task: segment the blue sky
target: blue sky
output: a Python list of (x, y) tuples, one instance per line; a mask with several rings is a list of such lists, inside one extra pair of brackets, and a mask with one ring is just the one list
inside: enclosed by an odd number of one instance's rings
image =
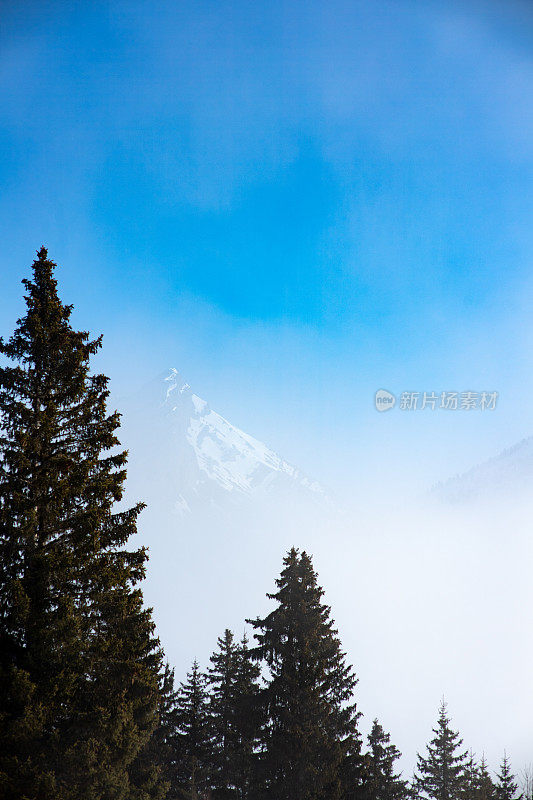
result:
[[(111, 374), (117, 392), (125, 392), (173, 364), (226, 416), (327, 480), (361, 454), (379, 464), (384, 446), (398, 453), (398, 469), (410, 442), (410, 468), (439, 478), (531, 433), (531, 414), (522, 397), (531, 384), (533, 93), (533, 15), (527, 3), (395, 2), (276, 3), (211, 2), (3, 4), (0, 61), (2, 112), (0, 174), (2, 243), (1, 332), (9, 332), (20, 307), (20, 277), (26, 274), (36, 248), (44, 242), (59, 265), (64, 298), (76, 305), (78, 324), (106, 335), (101, 364)], [(375, 415), (371, 394), (381, 386), (393, 390), (498, 389), (502, 399), (497, 414), (471, 417)]]
[[(0, 14), (0, 335), (9, 335), (22, 309), (21, 284), (41, 243), (57, 263), (62, 297), (75, 305), (74, 325), (105, 337), (96, 365), (110, 375), (116, 402), (173, 365), (219, 413), (355, 503), (356, 513), (329, 535), (285, 520), (262, 536), (250, 528), (165, 537), (155, 503), (140, 520), (152, 554), (145, 595), (154, 612), (165, 649), (180, 679), (195, 655), (205, 664), (217, 635), (261, 609), (285, 547), (294, 541), (313, 552), (348, 653), (360, 672), (361, 707), (367, 716), (378, 713), (407, 757), (407, 769), (430, 732), (431, 714), (446, 691), (468, 745), (485, 752), (494, 766), (505, 746), (519, 765), (529, 760), (530, 713), (523, 690), (532, 650), (521, 612), (531, 606), (531, 504), (524, 509), (420, 516), (416, 505), (397, 516), (391, 484), (410, 497), (533, 433), (533, 13), (530, 0), (389, 0), (153, 2), (4, 2)], [(374, 392), (381, 387), (392, 391), (497, 390), (501, 398), (495, 412), (375, 412)], [(177, 621), (175, 607), (187, 604), (195, 611)]]

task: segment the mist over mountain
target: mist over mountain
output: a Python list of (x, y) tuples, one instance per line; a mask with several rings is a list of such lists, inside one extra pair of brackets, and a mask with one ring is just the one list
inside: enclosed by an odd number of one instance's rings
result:
[(434, 486), (431, 491), (438, 498), (447, 503), (465, 503), (471, 501), (505, 496), (522, 492), (526, 489), (533, 487), (533, 437), (528, 437), (493, 457), (473, 467), (469, 470)]
[[(206, 400), (196, 394), (177, 369), (172, 368), (147, 384), (132, 397), (120, 399), (125, 410), (123, 422), (124, 440), (130, 449), (130, 482), (135, 485), (137, 476), (143, 495), (148, 491), (151, 500), (183, 519), (208, 514), (225, 515), (230, 521), (239, 513), (263, 513), (267, 509), (297, 508), (308, 513), (330, 514), (339, 510), (339, 502), (335, 494), (261, 441), (244, 431), (215, 411)], [(533, 437), (528, 437), (493, 457), (430, 488), (430, 496), (447, 504), (454, 504), (518, 494), (533, 486)]]
[[(374, 712), (386, 722), (405, 757), (402, 763), (407, 773), (413, 769), (413, 756), (427, 735), (428, 711), (444, 693), (459, 713), (460, 726), (473, 750), (483, 748), (492, 764), (497, 762), (505, 745), (519, 764), (526, 763), (530, 715), (521, 691), (531, 659), (530, 639), (520, 636), (522, 609), (531, 606), (530, 502), (526, 492), (519, 504), (502, 492), (501, 501), (490, 487), (526, 485), (533, 473), (530, 468), (533, 444), (530, 438), (488, 463), (444, 484), (450, 497), (480, 498), (479, 503), (442, 502), (447, 493), (421, 495), (377, 480), (373, 492), (358, 492), (336, 504), (331, 493), (269, 447), (213, 410), (176, 370), (169, 370), (116, 404), (124, 412), (120, 438), (130, 451), (126, 500), (148, 503), (140, 518), (140, 536), (151, 552), (144, 596), (154, 611), (158, 632), (170, 661), (183, 676), (194, 656), (206, 664), (217, 636), (228, 627), (242, 634), (243, 614), (267, 613), (269, 606), (264, 593), (270, 590), (281, 557), (293, 544), (311, 552), (320, 570), (346, 650), (360, 677), (358, 697), (365, 731)], [(354, 477), (361, 464), (366, 465), (369, 453), (362, 448), (352, 453)], [(489, 693), (498, 709), (497, 724), (484, 716)], [(391, 683), (389, 669), (391, 652), (404, 653)], [(405, 727), (405, 697), (409, 698), (414, 723)], [(494, 635), (502, 645), (502, 656), (494, 657)], [(515, 590), (509, 593), (506, 579), (512, 573)], [(512, 649), (518, 654), (511, 664), (504, 654)], [(188, 610), (176, 624), (179, 607)], [(450, 618), (450, 596), (457, 609)], [(471, 619), (477, 619), (474, 640)]]

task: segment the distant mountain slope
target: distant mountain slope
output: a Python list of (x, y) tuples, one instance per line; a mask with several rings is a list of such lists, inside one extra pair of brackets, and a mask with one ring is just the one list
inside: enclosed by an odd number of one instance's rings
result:
[(431, 490), (444, 501), (454, 503), (468, 501), (479, 497), (497, 494), (506, 494), (516, 491), (520, 491), (529, 486), (533, 489), (533, 437), (528, 437), (494, 457), (472, 468), (466, 472), (437, 485)]
[[(151, 428), (150, 441), (142, 454), (142, 469), (146, 470), (148, 460), (150, 473), (159, 473), (160, 492), (171, 498), (175, 508), (185, 514), (194, 510), (248, 504), (265, 499), (273, 502), (290, 499), (316, 504), (325, 508), (332, 508), (332, 501), (324, 488), (264, 444), (235, 426), (211, 408), (206, 401), (195, 394), (176, 369), (171, 369), (169, 373), (156, 382), (142, 400), (142, 421), (138, 428)], [(132, 451), (137, 461), (142, 448), (136, 444)]]

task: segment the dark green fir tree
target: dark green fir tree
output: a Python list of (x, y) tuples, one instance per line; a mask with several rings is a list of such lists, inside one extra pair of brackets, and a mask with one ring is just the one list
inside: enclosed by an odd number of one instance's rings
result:
[(458, 733), (452, 730), (445, 702), (443, 701), (440, 708), (437, 726), (433, 731), (434, 737), (427, 746), (427, 753), (425, 757), (418, 755), (417, 764), (417, 773), (414, 784), (416, 796), (433, 800), (459, 800), (465, 793), (467, 780), (466, 769), (468, 762), (468, 753), (461, 750), (462, 741)]
[(357, 737), (357, 716), (353, 696), (356, 679), (351, 668), (347, 665), (328, 607), (323, 602), (323, 594), (309, 556), (293, 548), (284, 559), (284, 568), (277, 582), (277, 592), (268, 596), (277, 603), (275, 609), (263, 619), (252, 622), (257, 642), (255, 653), (266, 664), (268, 675), (263, 697), (268, 722), (263, 729), (263, 753), (259, 763), (263, 794), (269, 800), (336, 800), (342, 796), (341, 777), (343, 762)]
[(518, 790), (518, 785), (512, 772), (510, 762), (506, 754), (504, 754), (500, 767), (499, 773), (496, 775), (495, 796), (496, 800), (518, 800), (521, 796)]
[(207, 678), (200, 670), (196, 660), (188, 673), (186, 681), (180, 685), (176, 702), (176, 719), (177, 741), (175, 762), (177, 766), (175, 787), (178, 791), (178, 796), (184, 800), (206, 800), (210, 794), (213, 763), (212, 729), (207, 688)]
[(395, 745), (390, 743), (390, 734), (385, 732), (379, 722), (375, 718), (368, 740), (369, 750), (367, 756), (367, 785), (368, 795), (375, 800), (405, 800), (408, 795), (407, 784), (396, 770), (396, 762), (402, 755)]
[(259, 668), (251, 658), (246, 637), (237, 644), (231, 631), (226, 630), (223, 637), (218, 638), (218, 648), (212, 656), (208, 676), (210, 688), (210, 707), (213, 737), (213, 798), (224, 800), (231, 798), (246, 800), (250, 795), (255, 743), (258, 731), (257, 707)]
[(0, 369), (0, 691), (0, 797), (33, 800), (86, 800), (146, 797), (130, 785), (129, 770), (156, 727), (158, 708), (158, 674), (161, 657), (150, 612), (143, 608), (139, 581), (144, 577), (146, 557), (145, 549), (127, 550), (125, 546), (135, 527), (142, 505), (117, 511), (114, 504), (121, 500), (125, 478), (126, 453), (118, 449), (119, 413), (107, 414), (108, 379), (90, 372), (90, 359), (102, 343), (71, 327), (72, 307), (63, 304), (58, 296), (53, 264), (43, 247), (34, 263), (32, 280), (23, 280), (27, 310), (9, 341), (0, 343), (4, 364)]

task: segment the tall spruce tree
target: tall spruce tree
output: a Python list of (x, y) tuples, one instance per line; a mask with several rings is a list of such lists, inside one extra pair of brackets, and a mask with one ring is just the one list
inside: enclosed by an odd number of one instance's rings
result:
[(496, 800), (517, 800), (521, 796), (518, 791), (518, 785), (512, 772), (510, 762), (506, 754), (504, 754), (500, 767), (500, 770), (496, 777), (497, 781), (495, 787), (495, 794)]
[(374, 800), (405, 800), (408, 795), (407, 784), (396, 771), (395, 764), (402, 754), (390, 741), (390, 734), (385, 732), (376, 718), (368, 738), (369, 749), (367, 761), (367, 783), (368, 795)]
[(258, 724), (257, 717), (257, 704), (259, 668), (251, 659), (246, 636), (237, 644), (231, 631), (226, 630), (223, 637), (218, 638), (218, 648), (212, 656), (208, 676), (210, 688), (210, 708), (213, 737), (213, 773), (212, 777), (213, 797), (222, 800), (226, 798), (237, 798), (241, 800), (248, 798), (251, 786), (253, 756)]
[(275, 800), (336, 800), (342, 796), (341, 775), (343, 762), (356, 736), (357, 716), (353, 696), (356, 679), (351, 668), (347, 664), (328, 607), (322, 603), (323, 594), (309, 556), (293, 548), (284, 559), (284, 568), (277, 582), (277, 592), (267, 596), (276, 601), (276, 608), (263, 619), (252, 621), (257, 642), (255, 654), (267, 664), (269, 674), (263, 696), (268, 722), (263, 731), (263, 751), (261, 761), (262, 796)]
[(159, 653), (150, 612), (143, 608), (139, 582), (145, 574), (146, 550), (125, 550), (126, 541), (135, 531), (141, 505), (115, 512), (114, 503), (122, 498), (127, 453), (118, 450), (119, 413), (107, 414), (108, 380), (102, 375), (90, 375), (90, 357), (100, 348), (101, 338), (91, 341), (87, 333), (74, 331), (70, 323), (72, 307), (63, 304), (58, 297), (53, 264), (42, 247), (33, 265), (33, 279), (24, 281), (27, 310), (7, 344), (0, 339), (0, 351), (7, 365), (0, 367), (0, 694), (0, 797), (48, 800), (108, 798), (114, 800), (144, 796), (129, 785), (129, 770), (157, 722)]
[(415, 789), (417, 796), (428, 798), (432, 800), (458, 800), (464, 795), (466, 786), (466, 768), (468, 761), (468, 753), (461, 750), (462, 741), (458, 733), (452, 730), (445, 701), (440, 706), (437, 728), (433, 729), (434, 737), (427, 746), (427, 754), (425, 758), (418, 754), (417, 765), (417, 773), (415, 781)]
[(178, 796), (187, 800), (203, 800), (209, 796), (213, 766), (212, 730), (209, 708), (206, 676), (201, 672), (197, 661), (194, 661), (191, 671), (187, 673), (186, 681), (181, 683), (176, 700), (176, 756), (175, 760), (177, 767), (175, 779), (176, 783), (171, 789), (178, 789)]

